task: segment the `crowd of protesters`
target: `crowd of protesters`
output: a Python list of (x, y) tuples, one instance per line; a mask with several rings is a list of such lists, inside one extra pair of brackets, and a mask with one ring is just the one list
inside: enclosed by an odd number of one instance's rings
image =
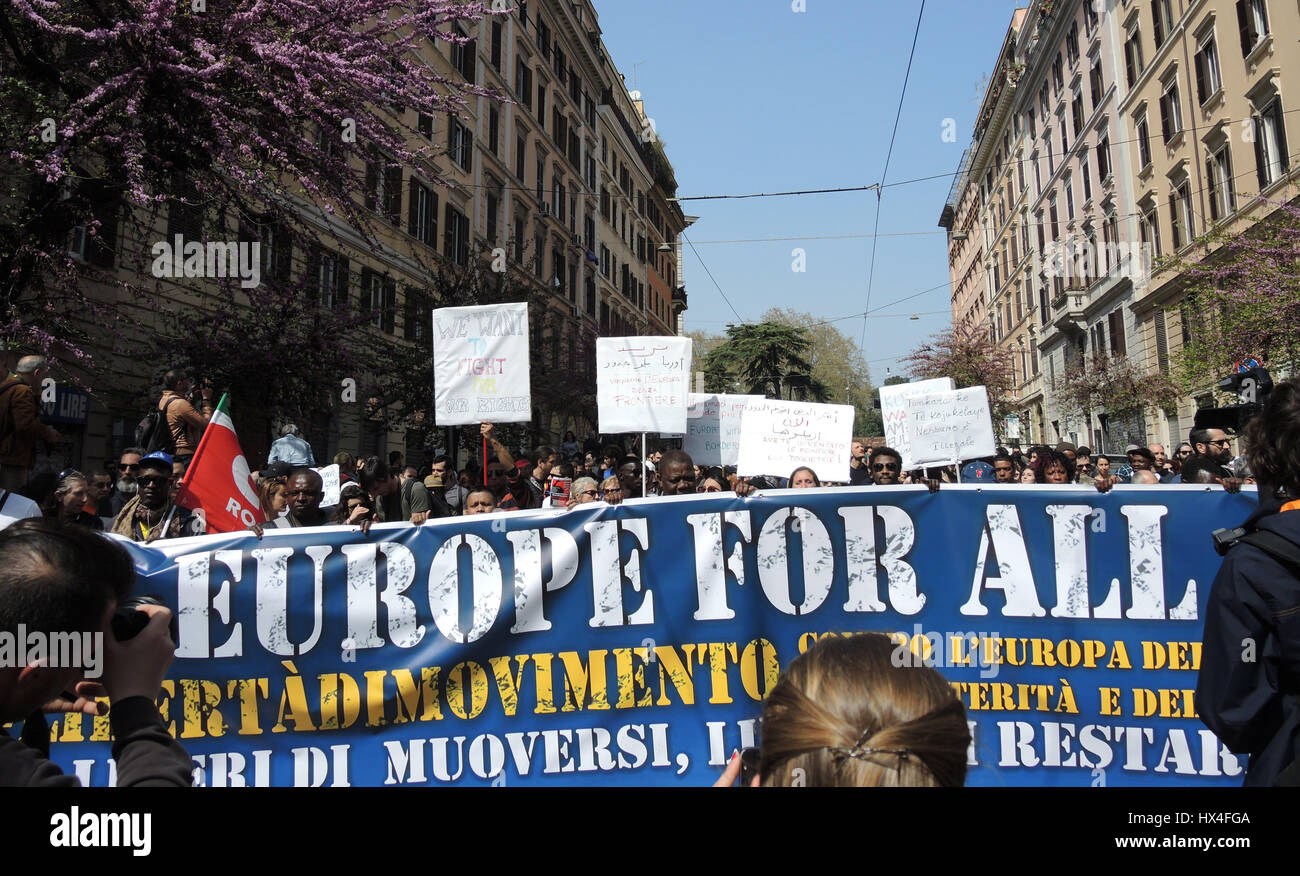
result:
[[(265, 523), (251, 527), (260, 535), (266, 528), (406, 522), (416, 524), (454, 516), (529, 509), (565, 509), (596, 502), (611, 503), (695, 493), (732, 493), (743, 496), (762, 490), (872, 485), (926, 485), (932, 492), (945, 483), (1091, 484), (1103, 492), (1116, 484), (1220, 484), (1232, 492), (1253, 479), (1243, 458), (1233, 458), (1229, 437), (1221, 430), (1196, 429), (1169, 455), (1161, 444), (1128, 447), (1124, 455), (1109, 457), (1069, 443), (998, 450), (997, 455), (942, 468), (907, 470), (898, 450), (856, 437), (851, 443), (848, 482), (825, 481), (813, 468), (799, 467), (787, 476), (740, 477), (734, 467), (700, 466), (683, 450), (655, 447), (641, 457), (636, 436), (578, 438), (569, 430), (561, 443), (512, 452), (490, 422), (479, 427), (486, 453), (457, 472), (453, 458), (427, 447), (420, 462), (404, 461), (401, 451), (367, 458), (340, 451), (331, 461), (339, 467), (340, 491), (329, 506), (312, 447), (294, 424), (283, 425), (264, 465), (253, 474)], [(128, 447), (106, 469), (83, 472), (72, 469), (31, 475), (35, 442), (58, 436), (38, 420), (35, 392), (48, 368), (44, 358), (24, 357), (0, 388), (0, 455), (6, 488), (0, 495), (0, 527), (20, 518), (41, 515), (144, 542), (203, 533), (203, 515), (176, 504), (176, 492), (212, 412), (211, 387), (194, 384), (183, 370), (168, 371), (156, 408), (170, 438), (167, 451)]]

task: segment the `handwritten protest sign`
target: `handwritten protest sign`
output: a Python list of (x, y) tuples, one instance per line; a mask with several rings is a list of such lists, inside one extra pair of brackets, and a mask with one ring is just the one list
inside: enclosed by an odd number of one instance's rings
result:
[(337, 463), (315, 469), (322, 479), (323, 496), (320, 503), (320, 507), (329, 507), (338, 505), (341, 488), (340, 467)]
[(467, 425), (482, 422), (528, 422), (532, 415), (530, 387), (527, 303), (444, 308), (433, 310), (435, 402), (435, 421), (438, 426)]
[(955, 388), (951, 378), (939, 378), (879, 387), (882, 417), (887, 445), (901, 452), (904, 470), (915, 467), (909, 452), (910, 439), (907, 424), (907, 400), (936, 392), (951, 392)]
[(687, 430), (687, 409), (692, 341), (688, 338), (651, 337), (599, 338), (596, 345), (599, 430), (603, 433), (647, 432), (684, 434)]
[(849, 464), (855, 408), (847, 405), (831, 405), (763, 399), (750, 401), (744, 408), (737, 471), (741, 475), (774, 475), (786, 477), (798, 466), (810, 466), (821, 480), (847, 482), (850, 476)]
[(986, 388), (980, 386), (949, 392), (929, 394), (907, 400), (909, 437), (912, 458), (915, 466), (944, 465), (995, 454), (996, 447)]
[(687, 432), (683, 439), (683, 448), (699, 465), (737, 465), (743, 413), (748, 401), (762, 400), (763, 396), (718, 394), (701, 394), (691, 393), (688, 398)]

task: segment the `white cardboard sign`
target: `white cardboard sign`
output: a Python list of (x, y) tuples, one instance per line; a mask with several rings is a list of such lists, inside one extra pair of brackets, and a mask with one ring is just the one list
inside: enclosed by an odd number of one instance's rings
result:
[(683, 439), (683, 448), (698, 465), (735, 466), (738, 460), (743, 413), (749, 401), (762, 400), (764, 396), (720, 394), (701, 394), (691, 393), (688, 397), (687, 432)]
[(528, 322), (527, 303), (504, 304), (445, 308), (433, 310), (433, 349), (435, 392), (435, 421), (437, 426), (468, 425), (484, 422), (529, 422), (532, 416), (530, 385)]
[(950, 392), (928, 394), (907, 400), (911, 452), (915, 466), (946, 465), (995, 454), (996, 446), (986, 387), (978, 386)]
[(910, 440), (908, 428), (907, 400), (938, 392), (950, 392), (954, 390), (952, 378), (938, 378), (888, 386), (881, 386), (878, 391), (881, 403), (881, 411), (887, 445), (899, 451), (902, 457), (903, 469), (908, 470), (916, 467), (910, 455)]
[(340, 481), (340, 467), (337, 463), (315, 469), (321, 477), (323, 485), (323, 496), (320, 503), (320, 507), (330, 507), (338, 505), (341, 488)]
[(738, 475), (769, 475), (787, 477), (796, 467), (809, 466), (822, 481), (847, 482), (850, 476), (849, 464), (853, 429), (856, 411), (853, 406), (762, 399), (749, 402), (744, 408), (738, 462)]
[(692, 341), (688, 338), (648, 336), (647, 337), (597, 338), (596, 347), (599, 432), (608, 434), (645, 432), (683, 434), (687, 432), (687, 412)]

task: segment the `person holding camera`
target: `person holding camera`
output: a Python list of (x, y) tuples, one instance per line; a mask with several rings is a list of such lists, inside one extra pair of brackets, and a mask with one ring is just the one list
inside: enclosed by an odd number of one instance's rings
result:
[[(1250, 754), (1245, 786), (1300, 785), (1300, 615), (1300, 512), (1300, 455), (1300, 382), (1290, 380), (1276, 386), (1261, 413), (1249, 421), (1244, 434), (1246, 455), (1259, 486), (1259, 508), (1238, 529), (1215, 532), (1216, 549), (1226, 557), (1210, 590), (1203, 636), (1203, 653), (1196, 690), (1196, 710), (1204, 723), (1234, 752)], [(1202, 449), (1227, 444), (1223, 441), (1194, 430), (1191, 439), (1197, 455), (1183, 465), (1184, 479), (1191, 475), (1195, 460), (1204, 459), (1211, 478), (1223, 484), (1222, 454)]]
[[(96, 632), (102, 640), (102, 654), (82, 654), (82, 666), (53, 666), (48, 659), (0, 668), (0, 724), (25, 720), (21, 741), (0, 730), (0, 786), (79, 786), (78, 778), (66, 775), (48, 759), (49, 743), (45, 713), (79, 713), (92, 716), (109, 713), (118, 786), (192, 786), (192, 763), (186, 751), (168, 732), (155, 703), (176, 649), (169, 630), (173, 612), (161, 605), (141, 605), (119, 612), (118, 606), (133, 586), (136, 573), (129, 554), (117, 543), (93, 531), (44, 518), (22, 520), (0, 532), (0, 634), (15, 638), (21, 635)], [(108, 694), (109, 707), (95, 700)], [(119, 640), (113, 633), (115, 626), (126, 638)], [(133, 637), (122, 626), (138, 628)]]
[[(202, 434), (213, 414), (213, 388), (206, 381), (197, 389), (192, 386), (188, 373), (179, 369), (171, 369), (164, 376), (164, 391), (156, 408), (163, 412), (175, 446), (173, 458), (177, 462), (188, 463), (195, 452)], [(201, 413), (196, 407), (201, 407)]]

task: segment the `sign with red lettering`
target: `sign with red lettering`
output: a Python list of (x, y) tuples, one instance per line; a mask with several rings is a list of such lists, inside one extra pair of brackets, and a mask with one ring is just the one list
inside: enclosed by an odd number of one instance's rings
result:
[(529, 422), (532, 415), (531, 407), (527, 303), (506, 304), (445, 308), (433, 310), (433, 347), (435, 402), (435, 418), (437, 426), (468, 425), (481, 422)]

